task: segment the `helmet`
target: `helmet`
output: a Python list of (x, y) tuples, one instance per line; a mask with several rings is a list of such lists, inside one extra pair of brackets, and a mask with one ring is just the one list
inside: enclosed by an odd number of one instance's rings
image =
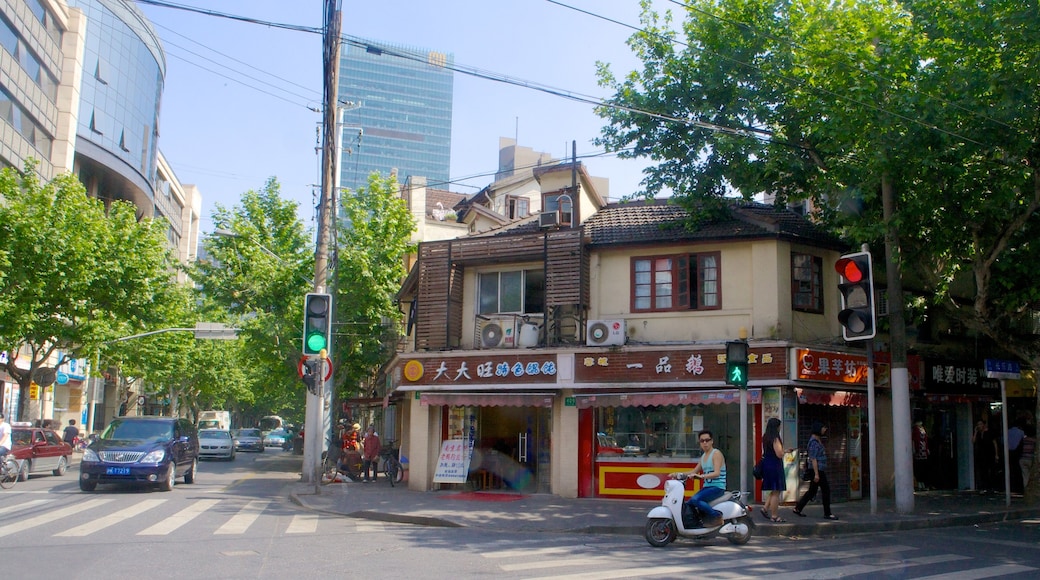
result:
[(359, 425), (361, 424), (355, 423), (352, 425), (352, 429), (355, 430), (360, 430), (361, 426)]

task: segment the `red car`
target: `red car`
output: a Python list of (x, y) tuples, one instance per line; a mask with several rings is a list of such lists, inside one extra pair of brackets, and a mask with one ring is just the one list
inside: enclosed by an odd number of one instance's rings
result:
[(72, 447), (63, 441), (60, 435), (53, 430), (15, 424), (12, 428), (12, 439), (13, 447), (11, 454), (19, 463), (19, 481), (26, 481), (29, 475), (49, 471), (57, 476), (63, 475), (69, 466), (73, 452)]

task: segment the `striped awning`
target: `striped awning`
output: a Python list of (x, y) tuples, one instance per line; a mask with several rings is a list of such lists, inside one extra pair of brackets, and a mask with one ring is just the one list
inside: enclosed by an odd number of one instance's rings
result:
[[(576, 395), (577, 408), (604, 407), (666, 406), (720, 404), (740, 404), (740, 389), (725, 389), (723, 390), (695, 390), (591, 394), (584, 394)], [(761, 400), (761, 389), (748, 389), (748, 404), (758, 404)]]
[(554, 394), (550, 393), (477, 393), (455, 392), (425, 392), (420, 395), (420, 405), (447, 406), (506, 406), (529, 407), (551, 407), (554, 400)]

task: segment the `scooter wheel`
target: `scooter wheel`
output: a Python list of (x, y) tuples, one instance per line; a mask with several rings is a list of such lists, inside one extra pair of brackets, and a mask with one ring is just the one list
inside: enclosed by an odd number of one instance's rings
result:
[(751, 531), (753, 524), (751, 516), (744, 516), (737, 519), (734, 523), (739, 524), (743, 524), (747, 529), (746, 533), (741, 534), (737, 533), (734, 533), (727, 536), (728, 541), (736, 545), (743, 545), (748, 543), (751, 537)]
[(649, 544), (654, 547), (663, 547), (675, 540), (677, 533), (676, 527), (671, 519), (659, 518), (655, 518), (647, 521), (645, 528), (645, 537)]

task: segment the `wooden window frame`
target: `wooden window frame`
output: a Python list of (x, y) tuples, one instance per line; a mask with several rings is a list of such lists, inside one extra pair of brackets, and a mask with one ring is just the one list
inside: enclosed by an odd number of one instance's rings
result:
[[(823, 270), (823, 257), (801, 252), (791, 252), (791, 307), (793, 311), (815, 314), (824, 314)], [(809, 261), (808, 279), (806, 279), (806, 266), (799, 264), (800, 259)], [(799, 296), (808, 296), (808, 303), (800, 303)]]
[[(695, 253), (646, 256), (635, 256), (630, 259), (630, 303), (632, 312), (660, 312), (720, 310), (722, 306), (721, 281), (721, 251)], [(656, 291), (662, 284), (668, 284), (671, 288), (671, 304), (667, 307), (655, 306), (656, 302), (666, 295), (658, 295)], [(649, 262), (650, 268), (649, 272), (650, 280), (649, 284), (637, 284), (637, 266), (643, 262)], [(649, 298), (651, 307), (643, 308), (637, 306), (637, 299), (646, 297), (637, 295), (637, 287), (650, 286)], [(664, 260), (671, 261), (668, 269), (656, 267)], [(656, 277), (666, 272), (668, 276), (660, 279)], [(689, 264), (694, 264), (695, 268), (691, 269)], [(706, 291), (710, 284), (712, 290)]]

